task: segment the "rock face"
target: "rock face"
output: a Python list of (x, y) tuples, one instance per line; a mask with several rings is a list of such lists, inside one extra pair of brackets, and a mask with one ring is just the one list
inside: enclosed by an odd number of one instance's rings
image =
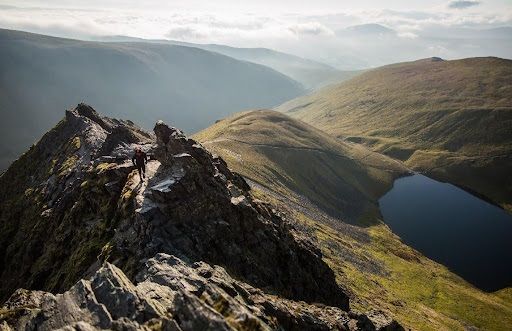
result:
[(195, 141), (187, 138), (178, 130), (170, 128), (161, 122), (155, 126), (157, 146), (154, 150), (154, 157), (161, 162), (141, 195), (142, 205), (133, 217), (121, 223), (120, 230), (115, 238), (116, 247), (122, 247), (122, 254), (129, 257), (138, 256), (135, 261), (151, 257), (160, 252), (171, 253), (192, 261), (203, 261), (223, 265), (230, 273), (241, 277), (255, 286), (266, 288), (288, 298), (322, 303), (348, 309), (348, 299), (335, 283), (333, 273), (321, 259), (320, 251), (307, 241), (295, 236), (288, 224), (269, 206), (253, 200), (248, 192), (249, 188), (244, 179), (230, 171), (222, 159), (214, 157)]
[[(252, 198), (247, 184), (241, 176), (230, 171), (223, 160), (213, 156), (198, 143), (184, 136), (182, 132), (161, 122), (155, 124), (154, 135), (145, 132), (130, 122), (101, 117), (89, 106), (80, 104), (5, 172), (0, 178), (0, 300), (9, 299), (0, 310), (0, 323), (4, 329), (38, 330), (141, 329), (186, 330), (255, 330), (400, 329), (399, 325), (380, 313), (361, 315), (349, 311), (348, 298), (335, 281), (333, 272), (322, 260), (321, 252), (270, 206)], [(130, 161), (135, 145), (144, 149), (151, 159), (147, 166), (147, 180), (141, 182)]]
[(400, 330), (399, 325), (374, 311), (368, 316), (346, 312), (338, 308), (310, 305), (303, 302), (294, 302), (267, 294), (245, 283), (233, 279), (223, 268), (200, 262), (189, 264), (174, 256), (158, 253), (154, 258), (148, 260), (143, 269), (137, 276), (137, 285), (133, 284), (119, 268), (107, 262), (90, 280), (81, 280), (65, 293), (54, 295), (46, 292), (17, 290), (4, 305), (4, 322), (0, 329), (31, 330), (91, 330), (102, 329), (127, 330), (257, 330)]
[(123, 127), (139, 139), (138, 143), (148, 147), (155, 139), (129, 122), (102, 118), (89, 106), (81, 104), (72, 111), (67, 111), (64, 119), (10, 167), (0, 178), (0, 285), (0, 300), (3, 300), (19, 287), (60, 291), (67, 289), (77, 281), (92, 264), (105, 244), (112, 238), (115, 226), (121, 217), (120, 211), (128, 204), (127, 197), (120, 195), (132, 170), (129, 164), (102, 163), (104, 158), (108, 162), (113, 162), (120, 157), (124, 163), (132, 149), (123, 141), (118, 141), (116, 150), (104, 156), (99, 152), (116, 132), (115, 127)]

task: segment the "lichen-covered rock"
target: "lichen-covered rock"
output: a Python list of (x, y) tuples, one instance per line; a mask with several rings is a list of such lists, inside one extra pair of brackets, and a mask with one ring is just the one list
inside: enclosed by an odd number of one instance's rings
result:
[(10, 316), (4, 318), (4, 329), (8, 327), (17, 330), (91, 330), (102, 329), (125, 330), (180, 330), (184, 331), (207, 330), (252, 330), (256, 331), (283, 330), (402, 330), (392, 321), (380, 316), (379, 324), (374, 324), (368, 316), (346, 312), (338, 308), (312, 305), (302, 302), (294, 302), (267, 294), (243, 282), (233, 279), (223, 268), (200, 262), (190, 264), (174, 256), (163, 254), (159, 254), (147, 262), (137, 277), (137, 285), (133, 284), (117, 267), (107, 263), (89, 280), (81, 280), (65, 293), (56, 295), (38, 291), (17, 291), (5, 304), (1, 311), (13, 312)]
[(135, 145), (149, 150), (155, 141), (153, 136), (129, 122), (102, 117), (86, 104), (79, 104), (75, 109), (66, 111), (65, 117), (12, 165), (0, 178), (0, 284), (0, 301), (4, 300), (16, 289), (22, 287), (59, 291), (67, 289), (87, 272), (112, 237), (117, 223), (130, 211), (125, 208), (131, 205), (130, 192), (122, 191), (133, 175), (133, 167), (130, 161)]
[(126, 122), (104, 118), (97, 122), (99, 117), (89, 106), (80, 105), (74, 110), (66, 111), (66, 116), (56, 127), (43, 136), (39, 142), (12, 164), (8, 170), (0, 176), (0, 285), (0, 300), (4, 299), (17, 288), (24, 287), (55, 291), (67, 289), (82, 276), (96, 258), (99, 252), (112, 235), (108, 230), (115, 221), (116, 207), (122, 187), (132, 169), (128, 167), (94, 166), (95, 157), (110, 133), (106, 130), (118, 125), (132, 126)]

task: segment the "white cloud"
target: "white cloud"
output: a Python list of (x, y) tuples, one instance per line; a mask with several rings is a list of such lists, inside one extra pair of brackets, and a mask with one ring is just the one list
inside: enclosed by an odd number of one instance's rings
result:
[(210, 36), (208, 32), (203, 30), (188, 26), (175, 26), (177, 27), (172, 27), (166, 35), (170, 39), (183, 41), (196, 40), (200, 40), (208, 38)]
[(37, 33), (46, 34), (69, 37), (87, 37), (93, 34), (110, 34), (110, 29), (102, 22), (97, 20), (95, 16), (87, 12), (61, 10), (57, 11), (48, 9), (37, 9), (21, 10), (17, 8), (7, 9), (0, 8), (0, 27), (5, 28), (24, 30)]
[[(326, 61), (345, 69), (377, 65), (435, 55), (459, 57), (475, 56), (486, 50), (486, 54), (512, 58), (512, 47), (505, 43), (485, 41), (474, 40), (473, 29), (486, 29), (512, 25), (512, 10), (487, 10), (483, 4), (470, 11), (448, 10), (445, 2), (440, 6), (421, 11), (377, 10), (356, 10), (315, 15), (300, 13), (272, 12), (267, 13), (227, 12), (207, 12), (199, 10), (182, 10), (165, 8), (159, 11), (119, 9), (23, 8), (0, 6), (0, 27), (68, 37), (87, 38), (99, 35), (124, 35), (136, 37), (157, 39), (166, 38), (199, 43), (217, 43), (243, 47), (269, 47), (303, 56)], [(379, 38), (370, 36), (365, 40), (335, 34), (350, 26), (369, 23), (380, 24), (397, 32)], [(444, 41), (448, 38), (465, 39), (463, 44)]]
[(315, 36), (322, 35), (331, 35), (329, 36), (335, 35), (333, 31), (322, 24), (318, 22), (308, 22), (304, 23), (293, 24), (287, 28), (297, 36), (304, 35), (311, 35)]
[(472, 7), (477, 6), (480, 4), (480, 1), (459, 0), (458, 0), (454, 1), (451, 1), (448, 5), (449, 8), (454, 9), (464, 9)]
[(441, 45), (433, 45), (428, 47), (428, 50), (432, 52), (433, 55), (441, 56), (448, 55), (450, 52), (447, 48)]
[(397, 34), (399, 35), (398, 36), (402, 38), (405, 38), (414, 39), (418, 38), (418, 35), (412, 32), (401, 32)]

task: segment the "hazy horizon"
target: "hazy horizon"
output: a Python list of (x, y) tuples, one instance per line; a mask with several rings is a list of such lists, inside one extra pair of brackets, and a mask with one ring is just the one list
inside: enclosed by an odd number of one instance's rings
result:
[(512, 3), (508, 1), (492, 0), (482, 1), (434, 1), (427, 4), (423, 1), (395, 1), (384, 6), (381, 2), (365, 0), (356, 3), (322, 0), (306, 4), (284, 1), (277, 3), (267, 0), (249, 3), (224, 0), (212, 4), (201, 1), (148, 1), (142, 5), (135, 1), (42, 1), (7, 1), (0, 5), (0, 27), (57, 36), (84, 39), (92, 39), (103, 36), (119, 35), (151, 39), (166, 39), (198, 43), (215, 43), (238, 47), (265, 47), (326, 63), (341, 69), (357, 69), (377, 66), (390, 63), (434, 56), (450, 59), (479, 56), (492, 56), (512, 58)]

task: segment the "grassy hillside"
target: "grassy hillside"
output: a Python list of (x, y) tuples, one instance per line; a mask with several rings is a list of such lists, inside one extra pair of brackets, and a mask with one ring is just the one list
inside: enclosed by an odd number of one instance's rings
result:
[(303, 220), (298, 226), (315, 236), (327, 262), (335, 272), (340, 284), (344, 284), (353, 294), (352, 304), (354, 308), (363, 310), (369, 307), (388, 311), (405, 326), (414, 330), (470, 330), (474, 329), (489, 330), (506, 330), (512, 322), (512, 302), (509, 289), (503, 290), (495, 294), (483, 292), (469, 284), (442, 265), (431, 260), (406, 245), (384, 225), (377, 225), (367, 228), (360, 228), (348, 225), (323, 217), (310, 205), (305, 208), (295, 206), (281, 197), (273, 201), (282, 208), (287, 208), (289, 214), (294, 214)]
[[(253, 111), (234, 115), (195, 135), (209, 149), (223, 157), (230, 167), (250, 179), (254, 196), (276, 205), (293, 219), (298, 219), (297, 228), (315, 238), (327, 262), (335, 272), (339, 283), (344, 285), (353, 297), (352, 304), (356, 309), (374, 308), (387, 310), (404, 325), (415, 330), (466, 330), (477, 327), (486, 330), (504, 330), (512, 323), (512, 303), (509, 290), (503, 290), (494, 294), (485, 293), (475, 288), (440, 264), (430, 260), (406, 245), (385, 226), (381, 223), (377, 212), (367, 214), (365, 222), (375, 224), (366, 228), (347, 224), (326, 212), (329, 199), (316, 199), (318, 192), (331, 192), (338, 200), (337, 209), (341, 215), (349, 214), (361, 204), (372, 206), (371, 201), (390, 185), (391, 175), (404, 170), (388, 158), (366, 151), (357, 145), (340, 142), (307, 125), (271, 111)], [(352, 201), (350, 194), (359, 194), (349, 190), (351, 186), (368, 193), (365, 200)], [(338, 153), (352, 158), (341, 157), (332, 160), (322, 155), (328, 153)], [(337, 174), (350, 181), (338, 187), (328, 184), (342, 181)], [(326, 168), (335, 168), (337, 172), (330, 170), (326, 172)]]
[(269, 183), (275, 191), (285, 194), (290, 190), (306, 197), (326, 212), (351, 223), (366, 224), (373, 222), (379, 214), (377, 199), (390, 188), (394, 178), (407, 172), (405, 168), (395, 161), (354, 144), (339, 141), (311, 126), (274, 111), (263, 110), (239, 113), (222, 120), (193, 137), (229, 161), (234, 170), (257, 183)]
[(322, 90), (316, 93), (290, 101), (280, 106), (278, 110), (309, 123), (339, 138), (363, 143), (375, 150), (404, 161), (408, 166), (427, 173), (435, 178), (453, 183), (485, 196), (511, 211), (512, 208), (512, 150), (512, 61), (496, 58), (477, 58), (449, 61), (433, 58), (413, 62), (396, 64), (369, 71), (346, 82)]
[(275, 106), (304, 92), (299, 84), (288, 77), (270, 68), (195, 48), (164, 44), (140, 43), (99, 43), (57, 38), (9, 30), (0, 30), (0, 107), (2, 114), (1, 128), (3, 140), (0, 145), (0, 170), (16, 157), (59, 120), (63, 110), (85, 99), (99, 110), (110, 116), (129, 118), (148, 129), (159, 119), (165, 120), (189, 132), (194, 132), (206, 127), (218, 119), (240, 109)]

